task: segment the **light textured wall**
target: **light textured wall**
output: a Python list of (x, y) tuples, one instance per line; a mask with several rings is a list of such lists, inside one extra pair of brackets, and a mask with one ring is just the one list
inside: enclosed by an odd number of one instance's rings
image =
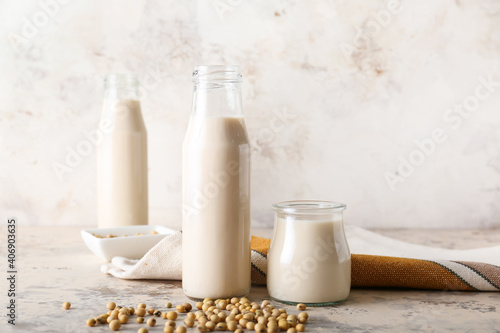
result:
[(244, 75), (244, 106), (253, 147), (252, 212), (255, 225), (272, 225), (271, 204), (277, 201), (310, 198), (347, 202), (347, 222), (369, 227), (500, 227), (500, 3), (496, 1), (359, 1), (246, 1), (238, 0), (174, 1), (81, 1), (3, 1), (0, 5), (0, 207), (3, 214), (17, 216), (22, 224), (94, 225), (96, 214), (95, 191), (96, 174), (94, 150), (59, 180), (52, 166), (54, 162), (64, 163), (69, 149), (76, 149), (97, 126), (103, 94), (101, 81), (105, 72), (137, 72), (143, 84), (143, 112), (149, 135), (150, 222), (167, 225), (180, 225), (181, 145), (192, 105), (191, 67), (201, 64), (241, 64)]

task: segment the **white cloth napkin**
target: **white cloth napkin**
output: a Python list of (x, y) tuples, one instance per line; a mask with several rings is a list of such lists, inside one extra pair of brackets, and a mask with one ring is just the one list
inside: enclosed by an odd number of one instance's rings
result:
[(454, 250), (424, 246), (397, 240), (378, 234), (356, 226), (346, 226), (346, 235), (351, 253), (408, 258), (414, 259), (433, 260), (449, 260), (478, 262), (487, 263), (493, 265), (500, 266), (500, 246), (463, 250)]
[[(449, 260), (481, 262), (500, 266), (500, 246), (467, 250), (453, 250), (417, 245), (397, 240), (354, 226), (346, 226), (346, 233), (351, 253), (377, 255), (418, 259), (433, 260), (445, 259)], [(101, 265), (101, 272), (123, 279), (153, 279), (180, 280), (182, 276), (182, 238), (181, 231), (167, 236), (154, 247), (140, 260), (132, 260), (121, 257), (114, 257), (110, 263)]]
[(167, 236), (149, 251), (145, 254), (143, 258), (139, 260), (134, 260), (121, 257), (114, 257), (110, 263), (101, 265), (101, 272), (109, 274), (122, 279), (151, 279), (180, 280), (182, 276), (182, 233), (179, 231), (175, 233)]

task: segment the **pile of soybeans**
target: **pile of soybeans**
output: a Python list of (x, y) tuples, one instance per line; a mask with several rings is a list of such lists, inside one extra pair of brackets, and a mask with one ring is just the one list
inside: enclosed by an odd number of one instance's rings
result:
[[(196, 313), (190, 303), (186, 303), (177, 305), (175, 311), (171, 310), (172, 306), (170, 302), (165, 303), (166, 310), (162, 311), (156, 308), (147, 308), (145, 303), (138, 304), (137, 308), (117, 306), (114, 302), (109, 302), (107, 306), (108, 312), (87, 320), (87, 325), (92, 327), (106, 323), (113, 332), (125, 328), (121, 325), (126, 325), (134, 315), (137, 323), (144, 323), (151, 328), (157, 325), (160, 318), (165, 320), (163, 333), (186, 333), (189, 328), (196, 328), (199, 332), (220, 331), (231, 331), (237, 333), (241, 333), (245, 331), (264, 333), (276, 333), (281, 330), (290, 333), (305, 332), (305, 325), (308, 320), (308, 312), (300, 312), (296, 315), (287, 313), (286, 309), (277, 309), (266, 299), (260, 304), (251, 301), (246, 297), (238, 298), (234, 297), (230, 299), (218, 299), (214, 301), (208, 298), (196, 303)], [(139, 328), (138, 333), (148, 333), (148, 327)], [(301, 311), (306, 309), (305, 304), (298, 304), (297, 308)], [(182, 320), (183, 316), (183, 325), (177, 325), (178, 321)]]

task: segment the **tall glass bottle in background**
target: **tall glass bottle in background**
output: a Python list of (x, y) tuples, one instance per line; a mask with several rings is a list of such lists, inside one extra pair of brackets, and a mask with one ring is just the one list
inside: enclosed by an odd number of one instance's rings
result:
[(135, 75), (127, 74), (112, 74), (105, 77), (105, 94), (101, 118), (101, 126), (104, 130), (102, 142), (98, 145), (97, 158), (97, 167), (98, 227), (106, 227), (148, 224), (148, 195), (147, 134), (141, 112), (139, 97), (139, 82)]
[(183, 146), (182, 168), (183, 208), (183, 262), (182, 283), (185, 294), (189, 297), (199, 299), (209, 297), (214, 299), (246, 295), (250, 289), (250, 147), (242, 111), (241, 94), (241, 74), (238, 66), (198, 66), (193, 73), (194, 85), (193, 108)]

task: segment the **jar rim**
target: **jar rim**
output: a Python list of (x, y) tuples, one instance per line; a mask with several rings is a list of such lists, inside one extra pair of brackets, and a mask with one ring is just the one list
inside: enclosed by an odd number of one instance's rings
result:
[(194, 67), (192, 76), (195, 83), (207, 83), (211, 82), (230, 83), (239, 83), (242, 81), (242, 77), (240, 67), (237, 65), (202, 65)]
[(323, 213), (340, 212), (346, 210), (346, 205), (342, 203), (328, 201), (316, 200), (296, 200), (292, 201), (286, 201), (273, 204), (272, 206), (275, 211), (300, 214), (301, 213), (305, 214), (316, 213)]

